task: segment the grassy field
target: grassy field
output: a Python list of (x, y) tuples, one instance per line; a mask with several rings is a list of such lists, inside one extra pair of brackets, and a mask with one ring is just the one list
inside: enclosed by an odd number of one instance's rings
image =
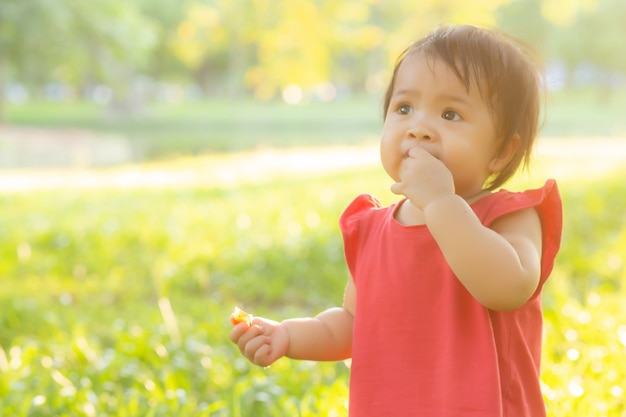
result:
[(260, 103), (248, 100), (227, 101), (222, 99), (202, 101), (191, 103), (153, 103), (135, 113), (113, 114), (107, 109), (94, 104), (34, 102), (24, 106), (11, 106), (7, 112), (7, 119), (11, 124), (59, 128), (82, 128), (109, 135), (121, 136), (129, 140), (145, 160), (162, 159), (177, 155), (185, 155), (209, 152), (228, 152), (270, 147), (295, 147), (314, 144), (324, 146), (337, 143), (356, 144), (374, 140), (380, 127), (380, 113), (376, 99), (361, 98), (330, 103), (312, 103), (300, 106), (290, 106), (281, 102)]
[[(344, 363), (316, 363), (283, 360), (266, 370), (250, 366), (228, 341), (228, 315), (235, 304), (273, 319), (311, 314), (340, 302), (346, 274), (336, 219), (355, 194), (371, 191), (387, 203), (393, 200), (373, 147), (379, 131), (379, 110), (376, 101), (358, 100), (306, 106), (213, 101), (184, 106), (173, 104), (151, 106), (139, 114), (113, 117), (100, 107), (81, 104), (36, 103), (8, 108), (8, 120), (14, 125), (81, 128), (120, 135), (145, 147), (144, 156), (157, 162), (99, 170), (36, 171), (0, 172), (0, 276), (4, 283), (0, 296), (0, 416), (252, 416), (346, 416), (348, 369)], [(540, 185), (544, 178), (557, 177), (563, 194), (565, 214), (563, 246), (544, 296), (546, 327), (542, 381), (550, 416), (626, 417), (626, 330), (625, 281), (626, 225), (625, 144), (624, 93), (608, 99), (588, 90), (550, 95), (544, 136), (563, 138), (543, 141), (530, 176), (521, 175), (509, 185), (515, 189)], [(207, 151), (228, 152), (158, 162), (173, 154), (187, 155)]]
[[(135, 168), (151, 179), (149, 173), (184, 173), (195, 180), (159, 187), (139, 182), (122, 189), (112, 179), (132, 168), (70, 173), (54, 186), (0, 192), (0, 274), (4, 284), (0, 296), (0, 416), (235, 416), (346, 416), (348, 369), (345, 364), (282, 360), (267, 370), (249, 365), (228, 341), (228, 316), (234, 305), (277, 319), (310, 314), (340, 302), (346, 275), (336, 218), (356, 194), (370, 191), (390, 203), (389, 182), (377, 165), (370, 164), (360, 148), (352, 151), (366, 162), (348, 168), (320, 166), (302, 170), (307, 152), (276, 152), (259, 173), (259, 154), (216, 155)], [(591, 152), (598, 144), (584, 140), (575, 149), (566, 142), (553, 143), (538, 154), (532, 176), (519, 176), (510, 186), (516, 189), (540, 184), (545, 176), (558, 176), (564, 200), (565, 224), (562, 250), (544, 296), (546, 324), (542, 381), (550, 416), (626, 417), (626, 304), (624, 254), (626, 250), (626, 172), (619, 154), (611, 159), (612, 142), (601, 152)], [(86, 175), (95, 180), (85, 183), (69, 179)]]

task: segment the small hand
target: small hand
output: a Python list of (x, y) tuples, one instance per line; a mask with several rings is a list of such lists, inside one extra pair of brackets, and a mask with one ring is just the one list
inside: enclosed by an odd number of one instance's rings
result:
[(269, 366), (277, 360), (286, 355), (289, 345), (289, 337), (286, 328), (280, 323), (258, 317), (254, 317), (250, 326), (246, 322), (242, 322), (234, 326), (230, 334), (231, 341), (236, 344), (243, 355), (251, 362), (259, 366), (265, 367)]
[(455, 190), (453, 177), (451, 173), (444, 163), (419, 146), (414, 146), (408, 153), (402, 164), (400, 175), (400, 181), (391, 186), (391, 191), (396, 194), (401, 194), (407, 197), (418, 208), (422, 209), (430, 202), (438, 198), (448, 194), (454, 194)]

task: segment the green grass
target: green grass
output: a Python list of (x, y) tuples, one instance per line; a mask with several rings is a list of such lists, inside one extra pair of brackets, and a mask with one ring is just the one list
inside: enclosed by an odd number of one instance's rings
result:
[(622, 88), (618, 90), (582, 88), (573, 90), (563, 90), (549, 95), (546, 102), (546, 119), (542, 135), (551, 137), (626, 137), (626, 119), (622, 114), (626, 104), (626, 89)]
[[(206, 187), (79, 191), (74, 189), (0, 194), (0, 276), (4, 279), (0, 298), (0, 416), (319, 416), (346, 415), (348, 369), (344, 364), (281, 360), (266, 371), (248, 364), (228, 340), (228, 316), (234, 304), (275, 319), (311, 314), (339, 302), (347, 275), (336, 220), (347, 203), (359, 192), (374, 192), (386, 203), (393, 198), (388, 191), (388, 181), (377, 166), (341, 172), (277, 177), (239, 185), (214, 184)], [(542, 377), (550, 416), (626, 416), (625, 386), (626, 316), (623, 255), (626, 251), (626, 215), (618, 207), (626, 207), (625, 171), (594, 179), (566, 178), (560, 182), (566, 211), (563, 247), (545, 293), (546, 334)], [(520, 178), (512, 184), (520, 188), (537, 179)]]
[[(150, 169), (179, 170), (182, 165), (198, 170), (195, 177), (208, 178), (204, 187), (29, 191), (0, 194), (0, 275), (4, 287), (0, 294), (0, 415), (7, 416), (321, 416), (346, 415), (348, 368), (342, 363), (318, 363), (283, 360), (264, 371), (247, 363), (228, 340), (228, 316), (234, 304), (275, 319), (311, 314), (339, 302), (347, 275), (337, 223), (338, 215), (356, 194), (370, 191), (389, 203), (388, 180), (377, 166), (330, 173), (259, 176), (252, 181), (230, 184), (216, 182), (208, 168), (217, 162), (247, 173), (251, 160), (232, 155), (149, 165)], [(542, 379), (550, 416), (626, 416), (626, 364), (625, 254), (626, 246), (626, 190), (624, 170), (594, 174), (584, 171), (560, 179), (565, 211), (563, 245), (544, 295), (546, 326)], [(380, 118), (376, 101), (358, 100), (305, 106), (268, 103), (210, 101), (185, 105), (152, 105), (139, 114), (113, 117), (98, 106), (81, 103), (33, 103), (9, 108), (8, 119), (12, 124), (82, 128), (121, 135), (145, 146), (147, 158), (220, 150), (229, 151), (269, 146), (348, 144), (377, 140)], [(562, 92), (551, 97), (545, 136), (624, 136), (623, 93), (601, 103), (593, 91)], [(570, 159), (565, 151), (557, 158), (536, 161), (535, 177), (515, 179), (513, 189), (536, 184), (554, 167), (584, 163), (586, 158)]]
[(147, 106), (135, 114), (112, 114), (109, 110), (93, 105), (74, 103), (33, 102), (22, 106), (10, 106), (7, 112), (7, 120), (10, 124), (60, 128), (67, 127), (88, 129), (98, 132), (124, 137), (131, 141), (146, 159), (161, 159), (174, 155), (224, 151), (229, 152), (264, 147), (290, 147), (306, 145), (353, 144), (375, 140), (381, 125), (378, 103), (371, 99), (359, 99), (339, 101), (332, 103), (311, 103), (307, 105), (292, 106), (279, 102), (262, 103), (248, 100), (232, 101), (220, 99), (189, 103), (155, 103)]

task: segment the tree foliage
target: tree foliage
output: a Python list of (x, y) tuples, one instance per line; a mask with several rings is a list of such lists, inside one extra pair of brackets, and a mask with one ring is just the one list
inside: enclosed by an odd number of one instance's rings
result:
[(620, 0), (478, 0), (470, 2), (455, 0), (425, 0), (418, 2), (407, 0), (123, 0), (3, 0), (0, 4), (0, 79), (35, 86), (51, 82), (59, 82), (76, 87), (100, 83), (109, 85), (120, 99), (129, 95), (134, 80), (140, 74), (158, 82), (199, 85), (204, 94), (252, 94), (261, 99), (269, 99), (278, 95), (288, 86), (295, 85), (305, 93), (311, 93), (332, 83), (332, 88), (351, 91), (380, 90), (398, 53), (411, 41), (438, 24), (463, 22), (500, 27), (534, 44), (546, 58), (560, 60), (572, 71), (585, 61), (608, 71), (626, 72), (626, 55), (623, 44), (626, 3)]
[(90, 80), (110, 81), (116, 78), (118, 66), (138, 67), (154, 46), (154, 29), (146, 18), (132, 2), (93, 0), (86, 2), (79, 0), (4, 0), (0, 5), (0, 61), (4, 62), (13, 78), (26, 83), (47, 82), (53, 80), (74, 83), (83, 83)]
[(623, 41), (626, 37), (626, 2), (618, 0), (514, 0), (496, 12), (498, 25), (504, 29), (530, 42), (542, 53), (547, 61), (557, 61), (564, 65), (568, 73), (568, 81), (571, 82), (575, 72), (582, 66), (587, 66), (587, 77), (596, 78), (598, 83), (611, 84), (617, 74), (626, 74), (626, 45)]
[(97, 82), (111, 84), (119, 92), (124, 92), (124, 82), (141, 67), (152, 50), (155, 40), (155, 28), (133, 2), (94, 0), (87, 2), (80, 0), (3, 0), (0, 4), (0, 93), (5, 82), (13, 81), (36, 86), (51, 82), (60, 82), (78, 89)]

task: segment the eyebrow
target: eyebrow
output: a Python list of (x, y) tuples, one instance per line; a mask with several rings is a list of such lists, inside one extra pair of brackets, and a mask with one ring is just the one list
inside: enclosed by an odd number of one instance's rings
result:
[(470, 106), (472, 105), (471, 101), (465, 96), (453, 94), (445, 94), (440, 97), (444, 100), (458, 103), (463, 105)]
[[(442, 94), (437, 98), (443, 101), (458, 103), (463, 105), (470, 106), (472, 105), (471, 101), (467, 97), (463, 95), (453, 94)], [(393, 96), (416, 95), (421, 95), (420, 91), (413, 89), (402, 89), (393, 93)]]
[(419, 91), (418, 91), (414, 89), (400, 89), (402, 90), (394, 91), (392, 95), (394, 96), (399, 95), (418, 95), (420, 94)]

